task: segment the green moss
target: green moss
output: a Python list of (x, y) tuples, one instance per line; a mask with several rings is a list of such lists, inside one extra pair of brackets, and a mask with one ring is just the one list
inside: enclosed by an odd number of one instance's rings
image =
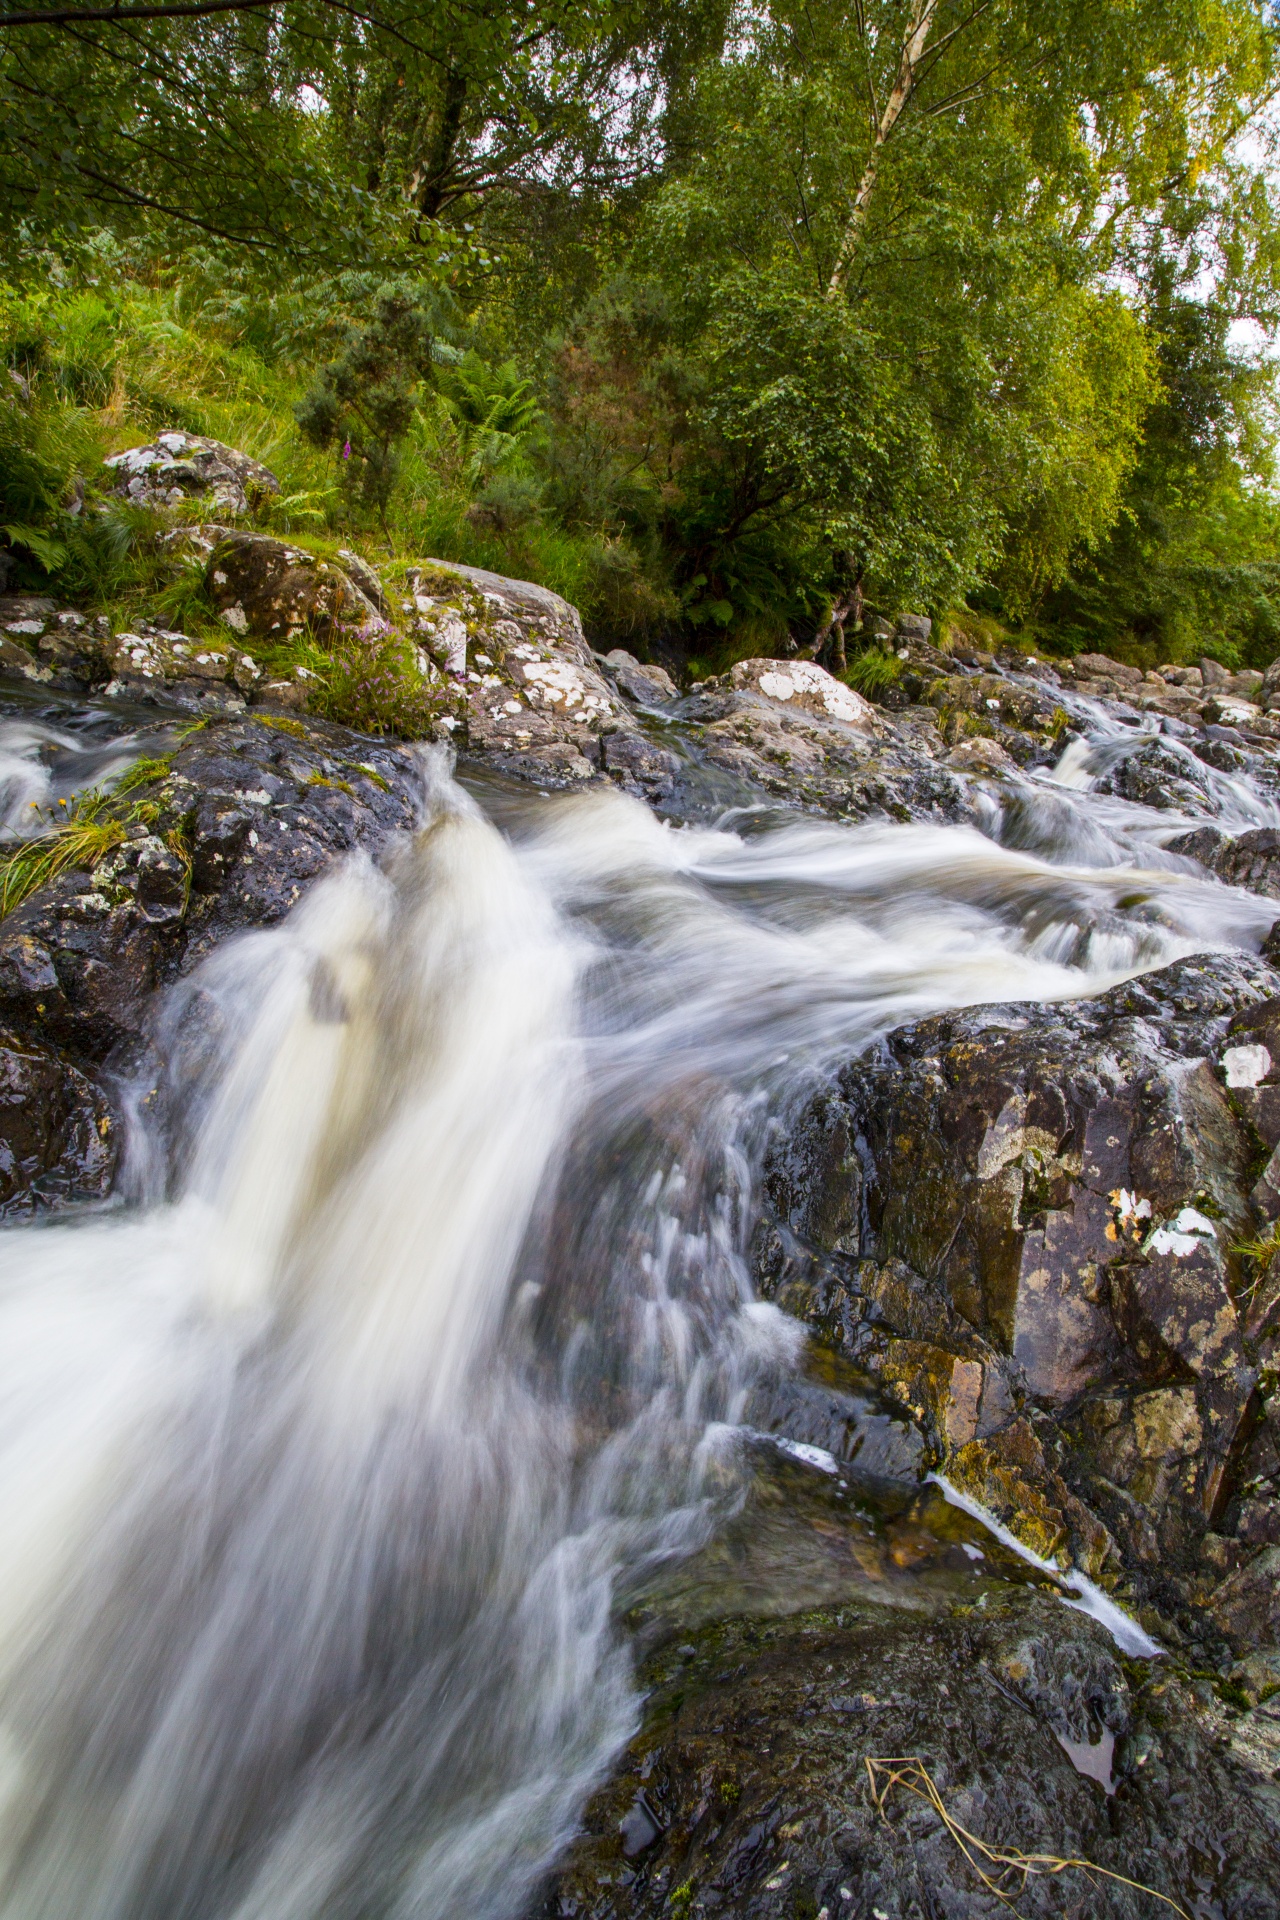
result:
[(370, 781), (384, 793), (391, 793), (390, 783), (374, 768), (366, 763), (344, 763), (351, 766), (351, 770), (357, 772)]
[(114, 794), (117, 798), (127, 793), (155, 783), (167, 777), (171, 770), (173, 757), (172, 753), (165, 756), (140, 759), (126, 772), (116, 784)]

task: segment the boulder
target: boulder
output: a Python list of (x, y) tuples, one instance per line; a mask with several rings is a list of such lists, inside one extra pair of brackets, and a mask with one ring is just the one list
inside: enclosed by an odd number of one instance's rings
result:
[(1001, 771), (1015, 769), (1016, 763), (1008, 751), (995, 739), (978, 736), (961, 740), (947, 756), (947, 764), (958, 770), (969, 772)]
[(1104, 655), (1091, 653), (1083, 653), (1075, 657), (1074, 665), (1078, 674), (1116, 682), (1126, 687), (1136, 687), (1142, 682), (1143, 676), (1142, 670)]
[(159, 434), (154, 443), (112, 455), (103, 463), (115, 478), (114, 492), (140, 504), (162, 507), (174, 506), (194, 497), (216, 512), (243, 515), (266, 497), (279, 492), (279, 482), (265, 466), (245, 454), (207, 437), (174, 430)]
[(549, 589), (463, 565), (429, 559), (409, 571), (410, 594), (399, 607), (415, 633), (456, 678), (464, 704), (452, 729), (458, 746), (519, 778), (559, 787), (576, 787), (607, 773), (621, 784), (659, 798), (669, 791), (672, 757), (648, 746), (632, 715), (604, 678), (584, 637), (577, 610)]
[[(1104, 1564), (1112, 1534), (1132, 1563), (1192, 1573), (1200, 1541), (1228, 1500), (1233, 1462), (1249, 1434), (1259, 1370), (1237, 1300), (1243, 1283), (1237, 1250), (1265, 1212), (1250, 1197), (1259, 1148), (1248, 1116), (1233, 1104), (1240, 1052), (1271, 1016), (1274, 975), (1245, 957), (1202, 956), (1071, 1007), (990, 1008), (939, 1018), (892, 1034), (877, 1057), (855, 1062), (778, 1137), (765, 1174), (773, 1221), (756, 1239), (758, 1284), (922, 1414), (940, 1465), (961, 1472), (972, 1495), (1000, 1512), (1031, 1514), (1037, 1552), (1057, 1528), (1082, 1563)], [(1256, 1090), (1263, 1127), (1276, 1125), (1264, 1076)], [(1036, 1518), (1025, 1490), (1039, 1486), (1051, 1509)], [(889, 1288), (876, 1271), (916, 1276)], [(958, 1377), (947, 1356), (979, 1370)]]
[(804, 712), (830, 719), (863, 732), (876, 733), (881, 722), (872, 703), (813, 662), (753, 658), (735, 664), (727, 678), (733, 690), (753, 692), (792, 711)]
[(661, 667), (641, 664), (634, 656), (622, 649), (616, 649), (603, 657), (616, 686), (631, 699), (642, 705), (660, 705), (675, 701), (679, 696), (679, 691), (669, 674)]
[(338, 630), (360, 630), (381, 622), (375, 605), (342, 568), (297, 546), (267, 535), (233, 531), (224, 534), (212, 549), (205, 572), (205, 591), (231, 634), (269, 642), (286, 641), (306, 630), (323, 640)]
[(933, 622), (928, 616), (908, 613), (899, 615), (896, 622), (896, 637), (901, 644), (909, 646), (922, 646), (928, 643), (932, 635)]

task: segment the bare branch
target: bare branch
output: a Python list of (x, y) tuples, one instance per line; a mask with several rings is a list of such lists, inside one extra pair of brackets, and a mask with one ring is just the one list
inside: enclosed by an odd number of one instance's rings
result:
[(190, 17), (232, 12), (259, 12), (280, 4), (280, 0), (161, 0), (156, 4), (132, 4), (93, 8), (35, 8), (0, 13), (0, 29), (27, 26), (55, 26), (175, 17)]

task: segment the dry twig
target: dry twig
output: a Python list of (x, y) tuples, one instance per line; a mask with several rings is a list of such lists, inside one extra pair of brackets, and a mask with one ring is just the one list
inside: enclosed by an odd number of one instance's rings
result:
[[(986, 1888), (1016, 1913), (1011, 1895), (998, 1882), (1020, 1874), (1023, 1891), (1030, 1878), (1055, 1876), (1071, 1869), (1098, 1875), (1150, 1895), (1186, 1920), (1192, 1918), (1175, 1900), (1151, 1887), (1086, 1860), (991, 1847), (958, 1823), (948, 1810), (926, 1765), (919, 1757), (865, 1758), (872, 1802), (887, 1825), (886, 1801), (893, 1788), (900, 1787), (929, 1803)], [(994, 1879), (979, 1863), (979, 1857), (998, 1871)]]

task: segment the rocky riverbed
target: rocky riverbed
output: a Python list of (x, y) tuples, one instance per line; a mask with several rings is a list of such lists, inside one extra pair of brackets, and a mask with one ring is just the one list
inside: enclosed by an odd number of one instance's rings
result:
[[(119, 486), (185, 507), (174, 549), (203, 570), (211, 626), (189, 635), (139, 617), (130, 629), (37, 595), (0, 599), (0, 789), (12, 847), (57, 844), (56, 821), (88, 790), (106, 795), (70, 860), (0, 918), (0, 1212), (10, 1220), (126, 1204), (158, 1177), (129, 1152), (136, 1115), (162, 1140), (168, 1102), (201, 1062), (200, 963), (231, 936), (278, 922), (338, 859), (381, 855), (418, 822), (436, 753), (448, 752), (498, 820), (533, 794), (628, 794), (677, 827), (731, 817), (748, 836), (808, 820), (936, 828), (934, 851), (883, 869), (874, 885), (920, 893), (931, 871), (994, 844), (1048, 872), (1037, 903), (974, 866), (973, 911), (1041, 916), (1043, 957), (1064, 969), (1114, 947), (1114, 984), (1088, 998), (986, 999), (977, 978), (959, 1010), (911, 1020), (825, 1064), (765, 1126), (748, 1236), (755, 1291), (809, 1329), (800, 1370), (742, 1412), (760, 1450), (751, 1494), (712, 1543), (622, 1599), (641, 1677), (643, 1720), (541, 1904), (547, 1915), (877, 1917), (1033, 1913), (1269, 1917), (1280, 1904), (1280, 936), (1280, 673), (1228, 675), (1212, 661), (1146, 674), (1094, 655), (1063, 663), (936, 648), (919, 620), (897, 635), (896, 674), (873, 703), (805, 659), (754, 660), (690, 689), (625, 653), (593, 654), (573, 608), (543, 589), (429, 559), (389, 581), (352, 555), (323, 560), (242, 522), (272, 477), (231, 451), (175, 434), (118, 462)], [(315, 668), (281, 669), (281, 637), (408, 650), (427, 743), (373, 736), (316, 715)]]

